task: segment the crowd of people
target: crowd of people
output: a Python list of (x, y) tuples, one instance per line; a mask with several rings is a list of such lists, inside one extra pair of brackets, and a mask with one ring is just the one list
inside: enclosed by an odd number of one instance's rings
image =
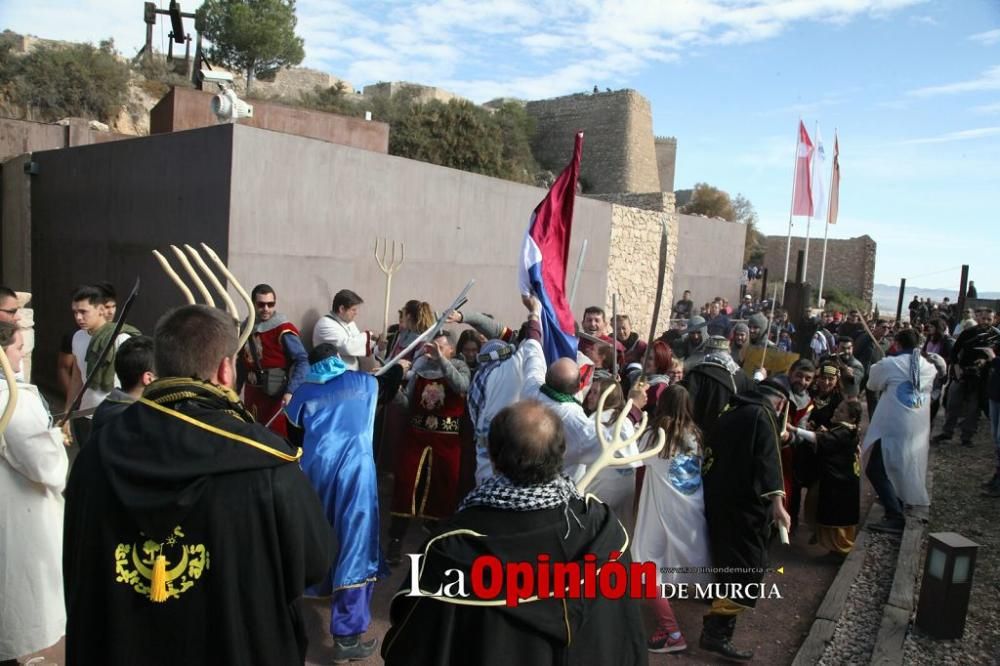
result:
[[(844, 558), (853, 548), (860, 516), (862, 466), (885, 508), (885, 518), (871, 529), (901, 534), (908, 505), (927, 505), (925, 478), (932, 420), (945, 403), (945, 421), (934, 442), (944, 445), (958, 431), (968, 447), (985, 410), (997, 448), (997, 466), (983, 493), (1000, 498), (1000, 332), (994, 311), (983, 307), (967, 318), (918, 302), (918, 316), (901, 323), (826, 311), (793, 323), (787, 312), (747, 295), (736, 308), (721, 297), (696, 309), (688, 291), (673, 305), (669, 329), (646, 341), (626, 313), (611, 320), (600, 306), (586, 307), (578, 324), (579, 352), (575, 358), (547, 357), (540, 300), (524, 295), (525, 321), (503, 322), (467, 306), (441, 320), (426, 301), (407, 300), (388, 332), (364, 330), (364, 298), (350, 289), (339, 290), (305, 342), (298, 327), (281, 313), (276, 288), (261, 283), (250, 292), (256, 319), (241, 349), (240, 323), (223, 310), (197, 304), (169, 310), (149, 336), (116, 322), (117, 296), (110, 284), (79, 287), (70, 298), (77, 330), (63, 342), (56, 367), (68, 427), (55, 428), (43, 394), (16, 374), (0, 390), (0, 407), (17, 400), (0, 444), (0, 489), (5, 519), (0, 528), (0, 558), (15, 575), (0, 579), (0, 664), (54, 644), (65, 633), (68, 663), (303, 663), (306, 645), (298, 601), (303, 595), (329, 597), (335, 662), (367, 659), (378, 647), (369, 633), (373, 587), (397, 565), (413, 568), (393, 602), (381, 653), (387, 663), (645, 663), (647, 652), (682, 652), (688, 644), (666, 597), (646, 599), (656, 627), (646, 635), (637, 599), (602, 597), (488, 599), (439, 593), (486, 556), (503, 562), (562, 563), (588, 568), (654, 561), (660, 584), (718, 581), (738, 591), (714, 598), (701, 626), (700, 648), (738, 662), (753, 657), (732, 642), (738, 616), (757, 602), (737, 592), (762, 581), (772, 538), (804, 529), (833, 558)], [(14, 373), (19, 373), (23, 344), (15, 292), (0, 288), (0, 340)], [(599, 460), (608, 441), (623, 440), (628, 463), (604, 467)], [(419, 528), (430, 535), (419, 553), (404, 553), (407, 534)], [(380, 481), (392, 488), (387, 522), (379, 510)], [(657, 455), (637, 461), (662, 435), (664, 446)]]

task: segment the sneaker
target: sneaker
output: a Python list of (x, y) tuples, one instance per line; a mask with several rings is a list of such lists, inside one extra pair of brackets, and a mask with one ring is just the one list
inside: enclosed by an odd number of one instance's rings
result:
[(941, 433), (933, 438), (931, 441), (934, 444), (942, 444), (947, 443), (952, 439), (950, 434)]
[(650, 653), (670, 653), (684, 651), (688, 648), (683, 635), (679, 636), (675, 639), (670, 637), (669, 634), (664, 634), (660, 639), (650, 639), (647, 643), (647, 648)]
[(881, 522), (869, 524), (867, 528), (871, 531), (887, 534), (902, 534), (905, 527), (905, 521), (896, 519), (883, 518)]
[(386, 563), (390, 566), (398, 566), (402, 561), (402, 544), (401, 539), (395, 538), (390, 540), (387, 548)]
[(374, 638), (367, 641), (362, 641), (359, 634), (353, 636), (342, 636), (334, 637), (333, 659), (333, 663), (338, 664), (364, 660), (371, 656), (375, 651), (378, 640)]

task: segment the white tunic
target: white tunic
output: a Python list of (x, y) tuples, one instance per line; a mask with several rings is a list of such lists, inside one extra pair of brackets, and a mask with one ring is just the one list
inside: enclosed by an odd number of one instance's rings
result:
[(360, 330), (354, 322), (345, 322), (335, 315), (328, 315), (320, 318), (314, 328), (312, 342), (314, 347), (324, 342), (332, 344), (337, 348), (339, 356), (349, 370), (357, 371), (359, 368), (358, 357), (365, 357), (371, 355), (371, 337), (369, 333)]
[[(0, 661), (18, 658), (55, 644), (64, 633), (66, 620), (63, 591), (62, 563), (63, 499), (61, 494), (66, 482), (68, 461), (61, 431), (51, 426), (51, 419), (35, 387), (27, 384), (19, 384), (18, 399), (14, 414), (0, 441)], [(7, 405), (9, 390), (4, 382), (0, 388), (0, 410)]]
[[(622, 467), (610, 466), (599, 471), (594, 480), (587, 489), (587, 493), (595, 495), (611, 508), (631, 538), (633, 534), (635, 525), (634, 517), (635, 477), (634, 466), (641, 464), (641, 463)], [(621, 435), (623, 439), (632, 437), (634, 433), (634, 425), (626, 418), (622, 424)], [(602, 415), (602, 423), (613, 430), (614, 422), (614, 410), (606, 410)], [(616, 455), (620, 456), (638, 454), (638, 444), (631, 444)]]
[(906, 396), (910, 378), (911, 354), (884, 358), (870, 367), (867, 389), (882, 393), (864, 440), (863, 449), (866, 455), (874, 441), (880, 440), (885, 469), (896, 493), (904, 503), (912, 505), (929, 505), (929, 500), (925, 484), (929, 447), (930, 421), (929, 415), (930, 395), (937, 372), (933, 364), (919, 357), (920, 394), (923, 402), (919, 407), (912, 407), (901, 402), (900, 396)]
[[(654, 561), (660, 573), (659, 582), (668, 584), (689, 583), (707, 583), (713, 581), (713, 575), (703, 572), (682, 572), (677, 569), (711, 566), (700, 464), (700, 457), (696, 455), (697, 448), (692, 436), (687, 435), (684, 442), (686, 451), (677, 454), (671, 458), (654, 457), (644, 460), (646, 466), (631, 553), (634, 562)], [(644, 444), (650, 441), (646, 436)]]

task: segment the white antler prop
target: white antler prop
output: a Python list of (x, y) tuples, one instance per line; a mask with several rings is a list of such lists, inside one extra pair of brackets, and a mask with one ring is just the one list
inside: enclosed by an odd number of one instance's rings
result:
[(185, 244), (184, 248), (190, 254), (193, 261), (203, 272), (222, 299), (225, 305), (227, 310), (233, 318), (238, 318), (238, 313), (235, 304), (224, 287), (202, 258), (195, 248)]
[(601, 470), (607, 467), (621, 467), (657, 455), (665, 447), (665, 434), (662, 428), (658, 429), (656, 446), (641, 453), (625, 456), (616, 456), (615, 454), (638, 441), (647, 426), (648, 414), (644, 412), (640, 423), (632, 436), (624, 439), (621, 438), (621, 430), (632, 407), (632, 399), (628, 400), (615, 422), (612, 431), (612, 441), (607, 440), (601, 419), (607, 399), (616, 386), (612, 384), (602, 393), (595, 413), (596, 431), (603, 451), (589, 467), (584, 476), (577, 484), (577, 490), (584, 495), (587, 488)]
[(168, 276), (182, 292), (188, 304), (195, 304), (196, 302), (193, 294), (169, 263), (167, 259), (157, 250), (153, 250), (152, 253)]
[(245, 329), (241, 334), (238, 347), (242, 348), (252, 331), (256, 322), (255, 317), (256, 317), (254, 304), (252, 298), (211, 247), (204, 243), (201, 243), (201, 247), (217, 267), (220, 272), (227, 278), (246, 305), (248, 309), (248, 315)]
[(0, 418), (0, 436), (4, 432), (12, 417), (17, 404), (18, 392), (15, 374), (4, 349), (0, 346), (0, 368), (2, 368), (8, 387), (8, 399), (2, 415)]
[[(392, 249), (390, 255), (389, 250), (388, 238), (376, 238), (374, 255), (377, 263), (382, 271), (386, 276), (385, 302), (383, 335), (387, 334), (388, 328), (390, 305), (390, 300), (392, 276), (401, 266), (405, 258), (405, 245), (400, 241), (400, 256), (396, 258), (396, 241), (392, 240)], [(381, 241), (381, 254), (380, 250), (380, 239)]]
[[(215, 265), (219, 273), (231, 283), (248, 308), (248, 317), (239, 338), (239, 349), (244, 346), (255, 324), (255, 311), (252, 299), (225, 264), (207, 244), (201, 243), (202, 249)], [(196, 248), (185, 244), (184, 247), (198, 266), (205, 274), (221, 297), (229, 314), (238, 320), (238, 309), (222, 283), (201, 256)], [(177, 246), (171, 245), (171, 248), (208, 305), (214, 307), (215, 303), (205, 285), (198, 276), (185, 254)], [(183, 293), (189, 304), (196, 304), (193, 293), (163, 255), (158, 250), (153, 250), (153, 254), (165, 272)]]
[(181, 249), (172, 244), (170, 247), (185, 270), (207, 305), (214, 307), (215, 302), (207, 288), (194, 269)]

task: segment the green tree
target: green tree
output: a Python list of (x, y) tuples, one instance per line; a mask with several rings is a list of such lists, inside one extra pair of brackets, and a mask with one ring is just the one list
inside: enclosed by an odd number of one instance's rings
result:
[(69, 116), (89, 118), (111, 123), (128, 100), (129, 66), (119, 58), (112, 41), (108, 40), (95, 47), (89, 44), (74, 44), (63, 46), (40, 46), (25, 56), (18, 58), (3, 58), (3, 73), (9, 83), (6, 87), (13, 102), (25, 109), (26, 116), (51, 121)]
[(764, 235), (758, 229), (759, 218), (752, 203), (743, 194), (738, 194), (731, 199), (735, 216), (735, 220), (744, 224), (748, 227), (747, 232), (744, 259), (744, 263), (761, 265), (763, 262), (766, 246)]
[(697, 183), (695, 187), (690, 202), (681, 208), (681, 212), (686, 214), (701, 215), (709, 217), (716, 217), (731, 221), (736, 220), (736, 213), (728, 193), (706, 183)]
[(243, 72), (246, 78), (247, 92), (251, 90), (253, 78), (266, 78), (282, 67), (293, 66), (300, 63), (304, 57), (304, 40), (295, 34), (297, 19), (295, 13), (295, 0), (206, 0), (198, 12), (198, 22), (202, 27), (202, 34), (213, 43), (208, 55), (212, 61)]

